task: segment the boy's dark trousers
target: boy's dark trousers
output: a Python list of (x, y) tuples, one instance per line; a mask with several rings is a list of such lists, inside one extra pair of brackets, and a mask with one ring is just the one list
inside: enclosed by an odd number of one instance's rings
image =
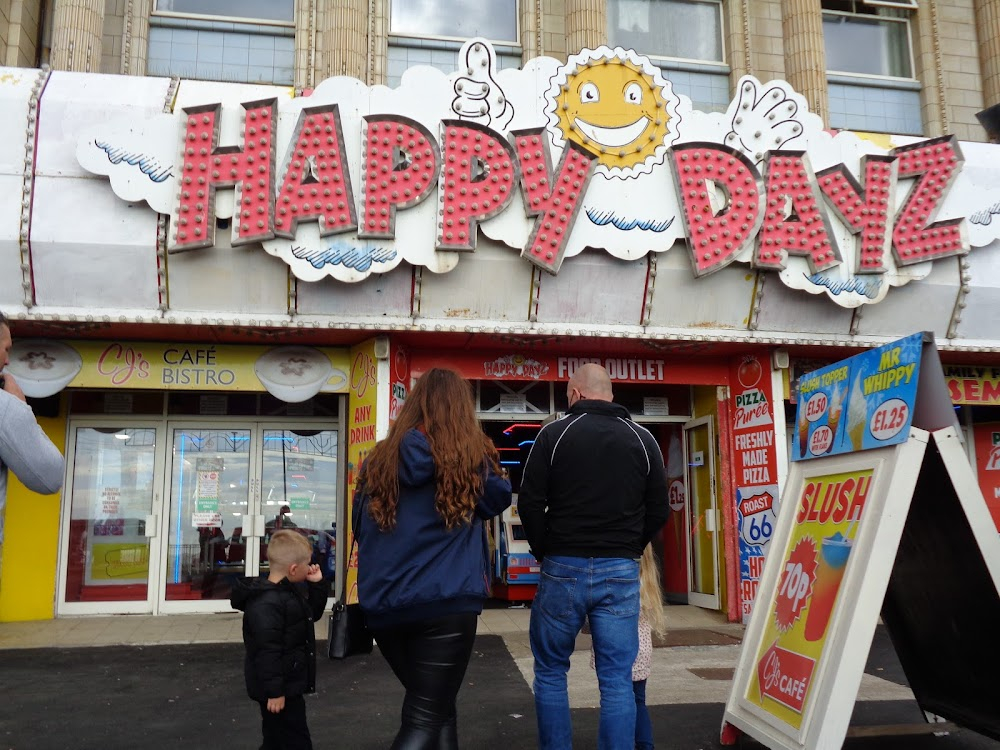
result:
[(263, 743), (260, 750), (312, 750), (311, 738), (307, 724), (305, 702), (302, 695), (286, 696), (284, 709), (278, 713), (268, 712), (266, 700), (259, 702), (262, 720)]

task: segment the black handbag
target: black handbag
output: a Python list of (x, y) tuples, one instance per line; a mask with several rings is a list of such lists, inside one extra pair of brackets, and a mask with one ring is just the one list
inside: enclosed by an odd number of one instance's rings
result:
[(373, 651), (374, 641), (373, 636), (366, 624), (364, 614), (359, 604), (346, 605), (341, 601), (337, 601), (334, 605), (330, 617), (328, 629), (328, 658), (333, 659), (344, 659), (350, 656), (369, 654)]
[[(373, 651), (374, 643), (373, 635), (367, 626), (364, 613), (359, 604), (344, 604), (343, 595), (346, 588), (346, 575), (341, 587), (342, 594), (334, 603), (328, 623), (328, 659), (343, 659), (356, 655), (369, 654)], [(357, 529), (354, 529), (354, 538), (351, 553), (346, 560), (350, 561), (353, 557), (357, 544)], [(364, 511), (363, 506), (360, 511)]]

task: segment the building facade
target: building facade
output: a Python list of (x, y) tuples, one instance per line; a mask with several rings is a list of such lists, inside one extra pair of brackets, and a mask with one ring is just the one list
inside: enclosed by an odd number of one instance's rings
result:
[[(566, 407), (565, 382), (584, 361), (604, 364), (621, 400), (661, 443), (670, 480), (672, 516), (659, 541), (667, 596), (744, 618), (750, 612), (795, 433), (796, 377), (812, 368), (917, 331), (934, 333), (985, 494), (997, 520), (1000, 465), (1000, 231), (999, 158), (975, 114), (1000, 101), (1000, 0), (453, 0), (432, 5), (416, 0), (15, 0), (0, 20), (0, 93), (8, 116), (0, 126), (0, 307), (13, 321), (16, 348), (11, 367), (68, 463), (62, 495), (42, 499), (11, 481), (0, 576), (0, 620), (39, 619), (80, 613), (227, 611), (231, 577), (266, 570), (266, 541), (274, 527), (295, 525), (308, 533), (331, 574), (350, 577), (348, 507), (357, 469), (405, 399), (413, 378), (434, 365), (454, 366), (474, 383), (480, 415), (517, 483), (535, 432)], [(650, 139), (594, 146), (625, 132), (617, 104), (601, 129), (560, 115), (622, 73), (626, 106), (651, 96)], [(853, 219), (846, 197), (883, 216), (880, 226)], [(482, 191), (483, 206), (467, 201), (465, 191)], [(416, 195), (396, 196), (397, 176)], [(710, 160), (718, 178), (697, 176)]]

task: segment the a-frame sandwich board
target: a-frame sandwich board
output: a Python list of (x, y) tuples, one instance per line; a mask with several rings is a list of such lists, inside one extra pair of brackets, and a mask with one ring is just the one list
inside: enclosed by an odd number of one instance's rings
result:
[(810, 374), (800, 382), (799, 429), (776, 528), (724, 716), (723, 741), (731, 740), (733, 726), (772, 748), (824, 750), (843, 746), (880, 612), (921, 709), (1000, 740), (1000, 642), (995, 627), (1000, 621), (1000, 540), (966, 456), (932, 335), (917, 334)]

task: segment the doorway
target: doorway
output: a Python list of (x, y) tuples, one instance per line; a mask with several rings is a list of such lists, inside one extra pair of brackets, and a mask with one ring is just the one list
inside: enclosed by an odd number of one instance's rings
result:
[(715, 471), (715, 442), (712, 416), (706, 416), (687, 422), (684, 426), (684, 461), (686, 473), (686, 489), (685, 522), (688, 540), (687, 570), (688, 574), (688, 603), (717, 611), (720, 607), (718, 539), (720, 528), (717, 501)]
[(337, 524), (341, 511), (340, 488), (343, 484), (339, 422), (237, 419), (157, 422), (126, 419), (80, 419), (71, 421), (68, 487), (69, 509), (64, 519), (59, 591), (59, 614), (211, 612), (230, 611), (229, 598), (233, 584), (238, 577), (268, 575), (267, 547), (271, 534), (280, 527), (299, 530), (309, 538), (317, 558), (328, 553), (335, 560)]

